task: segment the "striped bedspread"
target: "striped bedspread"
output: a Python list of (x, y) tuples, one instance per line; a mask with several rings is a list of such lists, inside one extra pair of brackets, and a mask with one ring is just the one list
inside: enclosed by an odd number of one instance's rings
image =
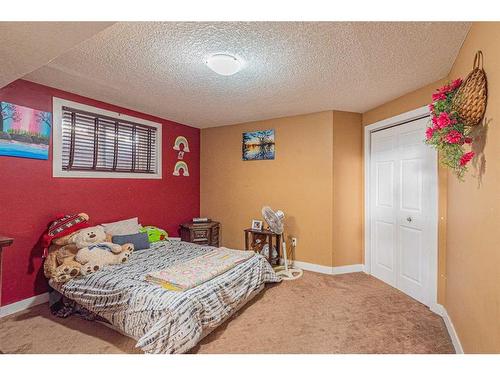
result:
[(267, 282), (279, 282), (278, 278), (265, 258), (258, 254), (224, 273), (196, 287), (183, 292), (169, 291), (157, 285), (145, 281), (146, 274), (179, 264), (213, 251), (214, 247), (202, 246), (178, 241), (155, 243), (151, 249), (134, 252), (127, 263), (105, 267), (100, 271), (85, 277), (81, 277), (71, 280), (64, 284), (50, 284), (58, 291), (84, 307), (108, 320), (115, 327), (137, 340), (137, 347), (148, 353), (183, 353), (194, 347), (202, 337), (204, 332), (220, 325), (233, 311), (241, 301), (245, 299)]

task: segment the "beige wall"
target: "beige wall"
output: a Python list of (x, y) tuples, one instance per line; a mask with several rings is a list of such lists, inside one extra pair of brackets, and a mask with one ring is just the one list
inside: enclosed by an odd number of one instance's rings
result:
[[(359, 263), (361, 259), (361, 211), (360, 201), (361, 191), (351, 186), (361, 186), (361, 115), (329, 111), (318, 113), (205, 129), (201, 132), (201, 214), (222, 222), (222, 243), (227, 247), (244, 248), (243, 229), (249, 227), (252, 219), (261, 219), (260, 208), (266, 204), (285, 211), (287, 237), (297, 237), (296, 260), (327, 266)], [(275, 128), (276, 159), (265, 161), (241, 161), (242, 132)], [(334, 224), (334, 213), (344, 219)], [(346, 194), (350, 197), (341, 201), (338, 196)], [(335, 170), (343, 179), (334, 178)], [(349, 168), (354, 170), (356, 174), (347, 174)], [(334, 143), (340, 148), (334, 154)]]
[(447, 82), (447, 76), (445, 78), (395, 99), (364, 113), (362, 119), (364, 126), (369, 125), (378, 121), (389, 118), (391, 117), (429, 104), (432, 93), (439, 87)]
[(439, 172), (439, 281), (438, 299), (440, 303), (444, 304), (453, 322), (465, 352), (500, 352), (500, 236), (498, 232), (500, 225), (500, 121), (500, 109), (498, 105), (500, 98), (500, 72), (497, 68), (500, 58), (500, 23), (474, 23), (465, 41), (450, 73), (445, 79), (415, 91), (385, 104), (363, 114), (363, 124), (366, 125), (419, 107), (429, 103), (432, 91), (448, 80), (460, 77), (464, 78), (471, 69), (475, 52), (480, 49), (485, 54), (485, 69), (487, 73), (489, 95), (486, 116), (488, 127), (484, 157), (486, 161), (486, 168), (480, 180), (478, 170), (473, 167), (463, 183), (459, 182), (442, 167)]
[(333, 235), (333, 265), (338, 266), (360, 264), (363, 260), (363, 176), (363, 156), (361, 114), (333, 111), (333, 118)]
[(487, 111), (485, 116), (488, 127), (484, 152), (486, 167), (480, 183), (478, 171), (473, 169), (462, 184), (450, 175), (448, 181), (447, 271), (446, 308), (451, 317), (466, 352), (500, 352), (500, 169), (500, 72), (498, 68), (500, 63), (500, 23), (474, 23), (464, 43), (450, 74), (450, 78), (463, 77), (471, 70), (474, 55), (477, 50), (482, 50), (485, 58), (484, 68), (487, 74), (489, 95)]

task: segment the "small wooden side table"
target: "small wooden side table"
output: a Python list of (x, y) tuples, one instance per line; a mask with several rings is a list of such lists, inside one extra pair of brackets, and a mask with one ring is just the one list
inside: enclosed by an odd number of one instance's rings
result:
[[(253, 239), (256, 234), (264, 235), (268, 238), (266, 242), (269, 246), (269, 250), (267, 258), (271, 265), (279, 265), (280, 260), (281, 248), (281, 234), (277, 234), (271, 231), (263, 229), (264, 230), (255, 230), (251, 228), (247, 228), (249, 229), (244, 229), (245, 241), (245, 250), (252, 250), (250, 247), (250, 243), (253, 242)], [(272, 257), (273, 249), (273, 240), (274, 238), (277, 255), (277, 257)]]
[(220, 223), (215, 221), (207, 221), (209, 222), (195, 223), (191, 222), (185, 223), (180, 225), (179, 231), (182, 241), (195, 243), (201, 245), (205, 245), (219, 247), (220, 242), (219, 238), (220, 228)]
[(3, 248), (9, 246), (13, 243), (13, 239), (8, 237), (0, 236), (0, 305), (1, 307), (1, 302), (2, 282), (2, 252)]

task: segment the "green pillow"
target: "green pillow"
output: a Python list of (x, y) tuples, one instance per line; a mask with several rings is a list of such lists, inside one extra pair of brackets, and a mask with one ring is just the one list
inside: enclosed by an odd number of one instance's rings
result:
[(165, 230), (152, 226), (145, 226), (140, 229), (141, 234), (142, 233), (147, 233), (149, 242), (152, 243), (160, 241), (167, 240), (168, 238), (168, 234)]

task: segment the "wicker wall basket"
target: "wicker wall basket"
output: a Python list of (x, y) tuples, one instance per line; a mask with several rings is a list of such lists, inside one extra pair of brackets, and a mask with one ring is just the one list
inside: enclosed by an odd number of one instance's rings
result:
[(453, 108), (466, 126), (475, 126), (479, 124), (483, 118), (485, 113), (487, 102), (487, 80), (485, 72), (483, 68), (483, 55), (481, 51), (478, 51), (475, 56), (474, 60), (473, 69), (466, 78), (455, 95), (453, 102)]

